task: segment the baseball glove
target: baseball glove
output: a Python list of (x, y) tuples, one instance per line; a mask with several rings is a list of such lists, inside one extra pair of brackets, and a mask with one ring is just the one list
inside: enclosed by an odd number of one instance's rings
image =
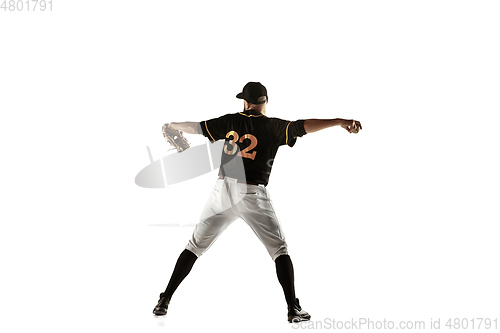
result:
[(163, 135), (168, 142), (179, 152), (181, 152), (189, 148), (191, 146), (188, 142), (184, 137), (182, 132), (178, 130), (174, 129), (169, 126), (169, 124), (165, 124), (162, 128)]

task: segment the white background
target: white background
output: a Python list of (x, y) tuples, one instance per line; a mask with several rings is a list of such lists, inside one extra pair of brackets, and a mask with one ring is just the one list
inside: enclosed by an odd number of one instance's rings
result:
[[(279, 150), (268, 187), (285, 231), (295, 269), (297, 295), (314, 320), (364, 318), (375, 320), (421, 320), (499, 316), (499, 188), (498, 135), (500, 72), (500, 7), (497, 1), (95, 1), (53, 1), (53, 12), (0, 12), (1, 192), (1, 331), (6, 332), (256, 332), (288, 332), (285, 301), (272, 260), (249, 228), (241, 221), (232, 225), (197, 263), (175, 295), (166, 318), (155, 318), (151, 312), (167, 283), (176, 260), (191, 235), (192, 227), (158, 227), (151, 224), (195, 223), (216, 177), (216, 172), (164, 189), (143, 189), (134, 184), (135, 175), (150, 162), (145, 146), (152, 146), (156, 160), (169, 148), (159, 131), (164, 122), (204, 120), (242, 110), (242, 101), (234, 97), (248, 81), (261, 81), (269, 91), (268, 115), (291, 120), (311, 118), (343, 118), (360, 120), (364, 128), (357, 136), (337, 127), (301, 137), (294, 148), (284, 147)], [(193, 144), (204, 143), (204, 137), (187, 136)]]

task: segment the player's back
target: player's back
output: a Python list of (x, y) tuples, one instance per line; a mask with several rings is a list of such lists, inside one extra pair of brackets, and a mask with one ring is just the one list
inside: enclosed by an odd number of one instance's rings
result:
[[(221, 117), (205, 121), (200, 123), (203, 134), (209, 138), (212, 142), (221, 139), (225, 139), (219, 174), (224, 176), (241, 179), (242, 175), (250, 182), (267, 185), (275, 156), (279, 147), (286, 144), (291, 146), (295, 145), (296, 137), (306, 135), (303, 124), (304, 120), (290, 121), (277, 118), (270, 118), (254, 110), (245, 110), (247, 111), (232, 114), (228, 114)], [(244, 166), (244, 171), (240, 170)]]

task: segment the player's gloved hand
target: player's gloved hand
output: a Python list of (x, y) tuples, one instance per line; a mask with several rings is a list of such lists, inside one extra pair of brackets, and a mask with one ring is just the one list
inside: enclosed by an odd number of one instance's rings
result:
[(177, 149), (179, 153), (189, 148), (190, 146), (189, 142), (184, 138), (183, 133), (182, 131), (176, 129), (169, 124), (163, 124), (162, 129), (163, 135), (168, 142), (176, 149)]

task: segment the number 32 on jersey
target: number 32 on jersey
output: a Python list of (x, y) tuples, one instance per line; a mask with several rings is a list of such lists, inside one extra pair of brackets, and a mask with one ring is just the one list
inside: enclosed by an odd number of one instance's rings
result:
[[(240, 137), (238, 133), (234, 131), (230, 131), (226, 134), (226, 138), (229, 139), (228, 144), (224, 146), (224, 152), (229, 155), (234, 155), (237, 149), (235, 148), (237, 142), (242, 143), (246, 140), (250, 140), (250, 145), (241, 151), (236, 155), (244, 158), (248, 158), (253, 160), (255, 159), (256, 151), (249, 153), (252, 149), (256, 147), (258, 142), (257, 138), (251, 134), (246, 134)], [(229, 151), (228, 146), (231, 145), (231, 149)], [(229, 138), (232, 137), (232, 139)]]

